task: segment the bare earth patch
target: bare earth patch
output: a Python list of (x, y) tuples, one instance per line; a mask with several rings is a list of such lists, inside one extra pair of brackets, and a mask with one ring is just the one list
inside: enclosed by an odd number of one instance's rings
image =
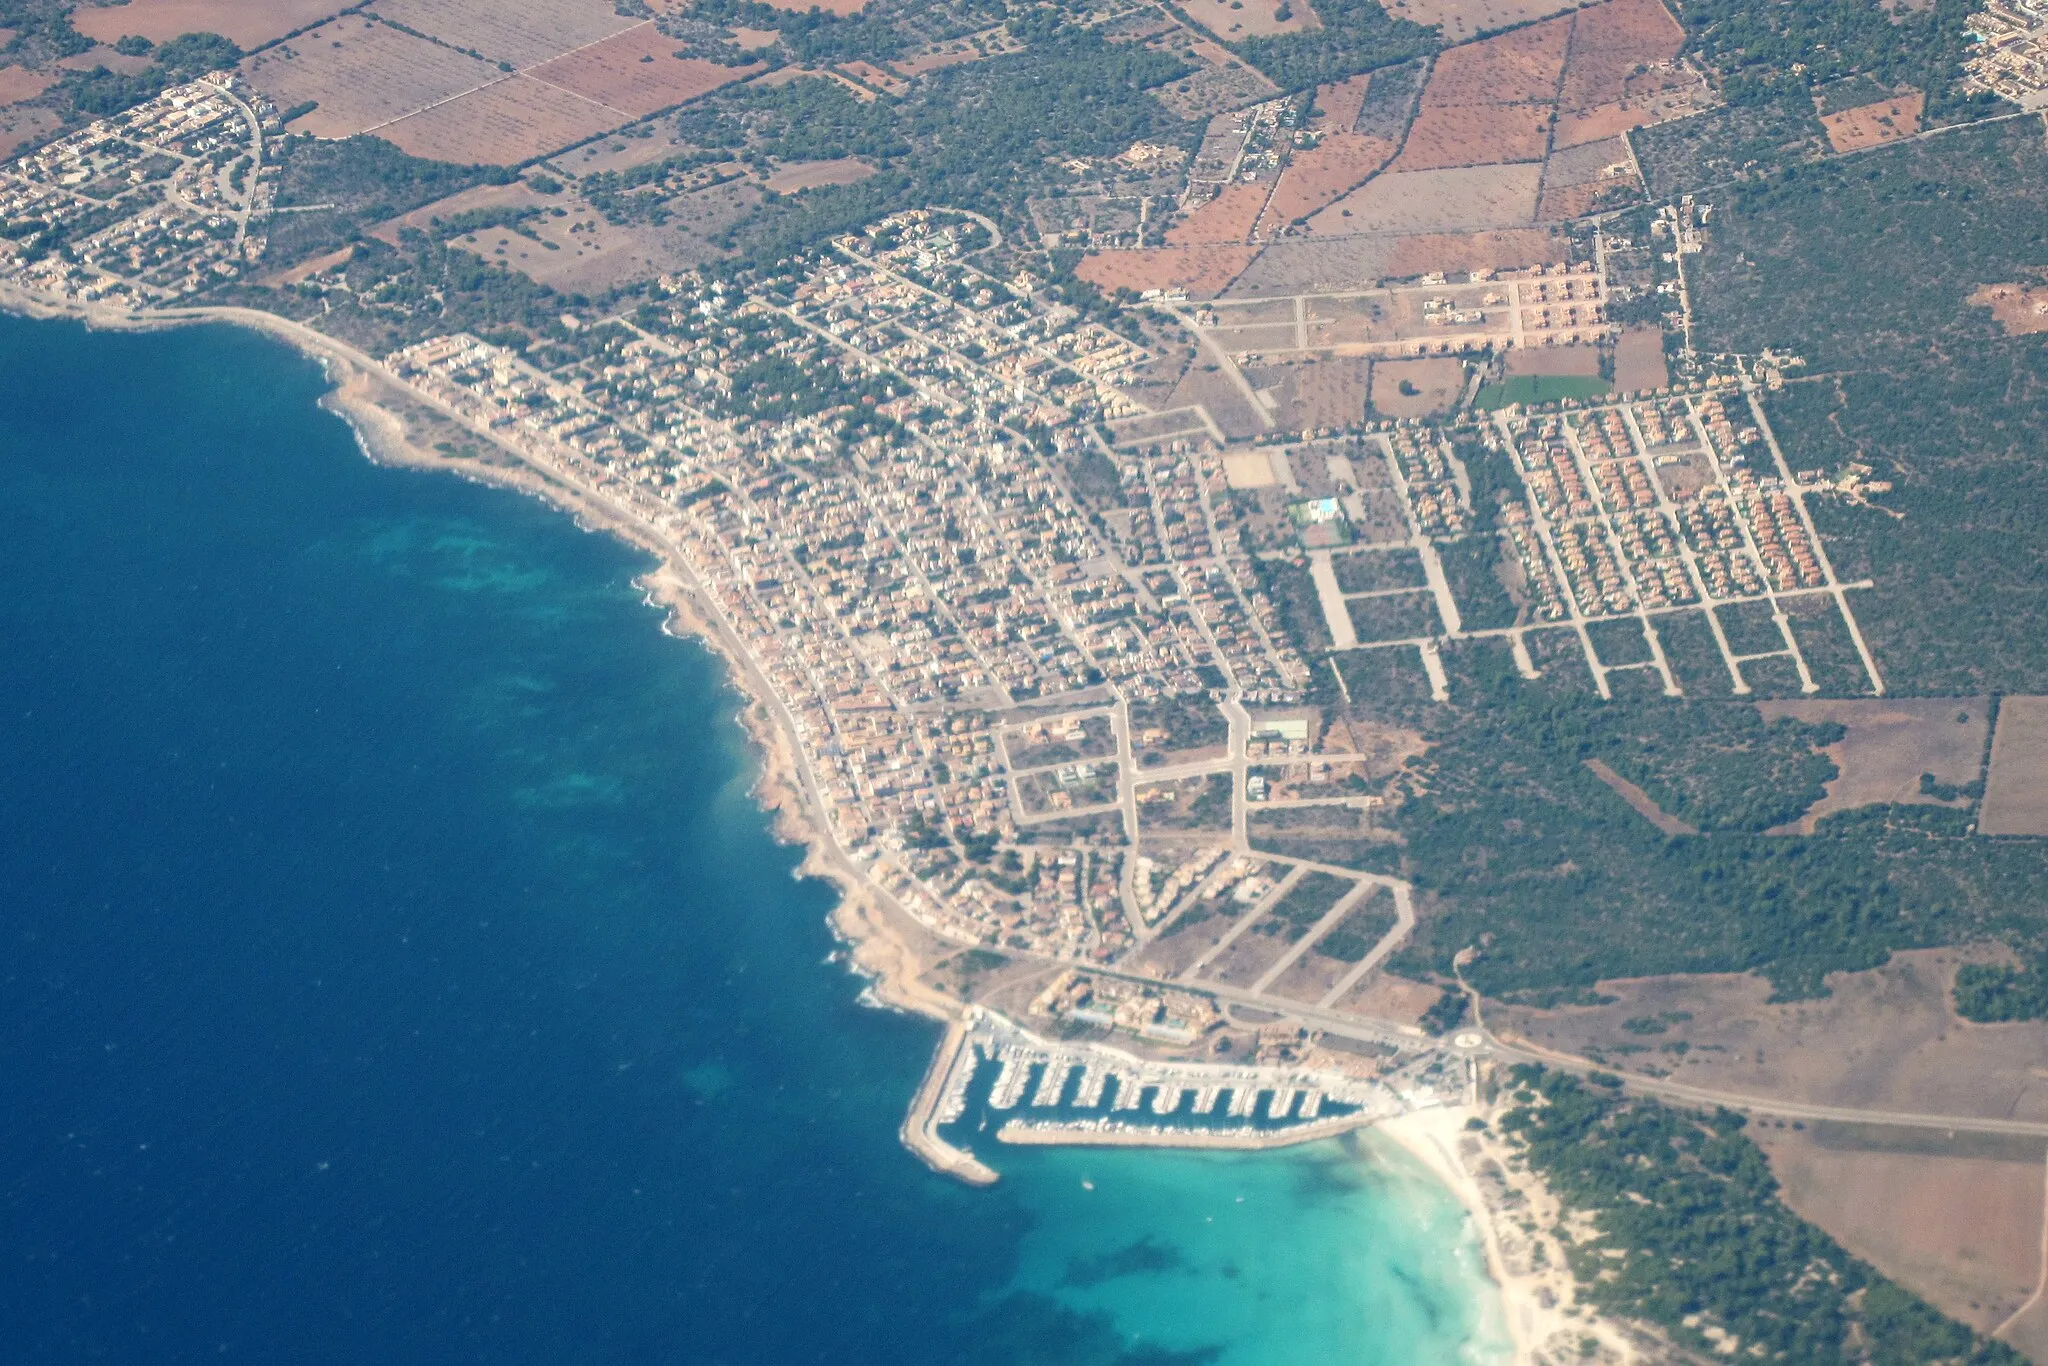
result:
[(2048, 697), (2005, 697), (2001, 704), (1991, 752), (1991, 763), (1979, 824), (1981, 833), (1993, 835), (2048, 835)]
[(1832, 813), (1880, 803), (1929, 803), (1938, 800), (1920, 793), (1921, 775), (1932, 774), (1937, 782), (1959, 787), (1974, 782), (1979, 775), (1988, 718), (1987, 698), (1790, 700), (1758, 703), (1767, 722), (1788, 716), (1806, 722), (1833, 722), (1845, 726), (1848, 735), (1826, 751), (1841, 772), (1826, 788), (1826, 794), (1795, 826), (1810, 833), (1816, 820)]
[[(2048, 1022), (1974, 1025), (1954, 1015), (1950, 996), (1955, 970), (1965, 956), (1951, 949), (1899, 952), (1883, 969), (1829, 975), (1827, 998), (1771, 1003), (1769, 982), (1744, 974), (1714, 974), (1603, 981), (1597, 990), (1618, 999), (1607, 1005), (1546, 1010), (1489, 1003), (1488, 1025), (1543, 1046), (1583, 1055), (1590, 1048), (1626, 1070), (1662, 1068), (1682, 1083), (1750, 1095), (1842, 1107), (2048, 1121)], [(1627, 1030), (1623, 1023), (1674, 1016), (1688, 1017), (1649, 1034)]]
[(1548, 149), (1548, 136), (1553, 110), (1549, 104), (1473, 105), (1426, 106), (1416, 117), (1393, 169), (1402, 172), (1522, 162), (1540, 162)]
[(1913, 89), (1889, 99), (1819, 117), (1833, 149), (1838, 152), (1847, 152), (1880, 145), (1918, 133), (1925, 102), (1925, 93)]
[(1393, 418), (1421, 417), (1447, 411), (1454, 405), (1465, 386), (1464, 365), (1454, 357), (1382, 361), (1373, 366), (1371, 382), (1371, 406), (1375, 412)]
[(1600, 372), (1598, 348), (1581, 345), (1565, 345), (1556, 347), (1524, 348), (1509, 351), (1505, 361), (1506, 372), (1510, 375), (1596, 377)]
[(1397, 149), (1392, 141), (1348, 132), (1326, 133), (1316, 146), (1298, 151), (1280, 176), (1265, 210), (1263, 221), (1273, 229), (1304, 219), (1338, 199), (1381, 169)]
[(284, 111), (311, 101), (318, 107), (292, 124), (293, 130), (327, 138), (342, 138), (389, 124), (424, 107), (505, 78), (498, 67), (380, 24), (349, 16), (244, 61), (242, 73)]
[(1207, 297), (1220, 292), (1258, 256), (1259, 248), (1246, 245), (1218, 244), (1186, 247), (1167, 247), (1128, 251), (1098, 252), (1083, 258), (1075, 271), (1081, 278), (1105, 290), (1128, 288), (1141, 292), (1152, 289), (1185, 291), (1192, 297)]
[(1578, 12), (1573, 28), (1566, 71), (1558, 100), (1565, 110), (1586, 110), (1632, 97), (1643, 97), (1675, 86), (1697, 84), (1694, 78), (1673, 64), (1683, 48), (1684, 30), (1660, 0), (1609, 0)]
[(1295, 430), (1356, 427), (1364, 417), (1369, 390), (1370, 362), (1362, 357), (1323, 357), (1286, 366), (1279, 386), (1276, 419), (1280, 427)]
[(1391, 15), (1438, 29), (1448, 43), (1466, 42), (1482, 33), (1493, 32), (1574, 9), (1571, 0), (1390, 0), (1386, 8)]
[(641, 24), (652, 24), (617, 14), (613, 5), (597, 0), (439, 0), (376, 0), (375, 13), (458, 48), (476, 50), (491, 62), (509, 62), (520, 68), (543, 62)]
[(2048, 286), (2005, 283), (1982, 287), (1970, 296), (1967, 303), (1991, 309), (1995, 319), (2009, 335), (2048, 332)]
[(1459, 106), (1547, 102), (1555, 98), (1574, 22), (1569, 16), (1448, 49), (1438, 57), (1422, 96), (1423, 109)]
[(73, 27), (83, 35), (110, 45), (122, 36), (135, 35), (158, 43), (187, 33), (208, 32), (223, 35), (245, 50), (257, 47), (330, 17), (346, 7), (349, 0), (130, 0), (124, 5), (101, 8), (81, 4), (72, 12)]
[(35, 98), (43, 93), (56, 83), (57, 77), (53, 74), (36, 72), (20, 67), (0, 67), (0, 107)]
[(1447, 233), (1525, 225), (1533, 221), (1541, 175), (1541, 164), (1532, 162), (1519, 165), (1449, 168), (1424, 171), (1393, 171), (1377, 177), (1311, 218), (1310, 233), (1352, 233), (1389, 234)]
[(1992, 1332), (2033, 1293), (2042, 1260), (2043, 1165), (2041, 1140), (1947, 1138), (1938, 1134), (1825, 1123), (1800, 1130), (1753, 1124), (1750, 1131), (1767, 1155), (1789, 1205), (1858, 1255), (1982, 1333)]
[(59, 128), (61, 122), (52, 111), (41, 108), (0, 108), (0, 156), (11, 154), (16, 148), (47, 139)]
[(626, 121), (618, 111), (532, 77), (515, 76), (415, 113), (380, 130), (380, 134), (413, 156), (460, 163), (516, 165), (598, 135)]
[(1328, 212), (1311, 221), (1311, 238), (1284, 239), (1267, 246), (1225, 292), (1233, 297), (1369, 286), (1380, 281), (1406, 279), (1433, 272), (1512, 269), (1564, 260), (1564, 242), (1549, 229), (1527, 228), (1463, 233), (1431, 231), (1366, 235), (1349, 226), (1353, 221)]
[(1209, 243), (1240, 243), (1246, 240), (1258, 220), (1273, 186), (1262, 183), (1235, 183), (1224, 188), (1216, 198), (1197, 208), (1167, 231), (1166, 240), (1169, 245), (1182, 246)]
[(759, 70), (758, 66), (732, 68), (697, 59), (675, 57), (675, 41), (644, 24), (532, 68), (527, 75), (617, 110), (622, 116), (643, 117), (688, 101)]
[(779, 168), (764, 181), (766, 189), (779, 194), (791, 194), (823, 186), (854, 184), (875, 174), (875, 167), (856, 158), (837, 158), (833, 159), (792, 163)]
[(1623, 394), (1664, 388), (1669, 382), (1661, 327), (1631, 326), (1623, 330), (1616, 343), (1614, 387)]

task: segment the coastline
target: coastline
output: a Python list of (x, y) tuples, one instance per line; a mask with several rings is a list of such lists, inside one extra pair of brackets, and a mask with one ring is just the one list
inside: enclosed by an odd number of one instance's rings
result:
[(1631, 1363), (1640, 1360), (1640, 1342), (1577, 1301), (1575, 1280), (1556, 1241), (1546, 1230), (1556, 1227), (1562, 1210), (1538, 1181), (1511, 1165), (1507, 1148), (1490, 1130), (1468, 1130), (1467, 1121), (1484, 1118), (1477, 1106), (1444, 1106), (1416, 1111), (1377, 1123), (1371, 1128), (1420, 1163), (1464, 1205), (1480, 1238), (1489, 1277), (1497, 1288), (1515, 1366), (1557, 1359), (1580, 1359), (1582, 1342), (1596, 1338), (1601, 1351), (1587, 1361)]
[[(87, 305), (58, 305), (0, 284), (0, 310), (37, 319), (79, 321), (95, 331), (158, 331), (204, 323), (225, 323), (261, 332), (320, 362), (333, 387), (319, 402), (348, 423), (364, 456), (381, 465), (447, 474), (535, 497), (568, 514), (586, 531), (606, 532), (654, 556), (660, 563), (635, 582), (649, 604), (663, 608), (665, 633), (694, 640), (720, 657), (740, 702), (735, 714), (757, 764), (749, 795), (770, 816), (774, 838), (805, 850), (794, 875), (828, 880), (839, 896), (828, 922), (848, 951), (849, 964), (867, 983), (864, 1000), (944, 1025), (922, 1083), (902, 1119), (901, 1142), (933, 1171), (979, 1186), (994, 1183), (999, 1174), (971, 1154), (944, 1141), (935, 1131), (935, 1108), (966, 1043), (968, 1007), (920, 980), (945, 947), (862, 876), (813, 813), (804, 767), (773, 695), (691, 580), (670, 546), (596, 496), (545, 471), (386, 375), (380, 363), (348, 344), (276, 315), (243, 308), (192, 308), (145, 315)], [(1559, 1275), (1512, 1275), (1500, 1252), (1499, 1211), (1490, 1209), (1477, 1184), (1435, 1132), (1453, 1112), (1439, 1109), (1370, 1125), (1413, 1155), (1460, 1199), (1479, 1227), (1519, 1362), (1535, 1360), (1534, 1349), (1565, 1324), (1583, 1338), (1595, 1325), (1581, 1310), (1567, 1316), (1543, 1301)], [(419, 440), (408, 422), (423, 416), (449, 424), (476, 440), (489, 455), (448, 455)], [(1016, 1134), (1005, 1137), (1010, 1143), (1072, 1143), (1072, 1138)], [(1195, 1144), (1178, 1137), (1171, 1146), (1279, 1146), (1265, 1143)], [(1117, 1146), (1158, 1146), (1155, 1140), (1126, 1138)]]

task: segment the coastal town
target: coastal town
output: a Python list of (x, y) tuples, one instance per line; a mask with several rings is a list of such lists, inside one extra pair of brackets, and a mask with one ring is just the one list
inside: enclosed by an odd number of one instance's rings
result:
[[(1792, 7), (1766, 0), (1203, 0), (1052, 5), (974, 0), (366, 0), (11, 0), (0, 4), (0, 311), (115, 331), (191, 327), (197, 351), (254, 329), (324, 367), (281, 398), (376, 462), (522, 493), (633, 549), (583, 543), (621, 617), (705, 648), (652, 654), (705, 684), (619, 747), (680, 797), (578, 810), (620, 848), (632, 815), (657, 822), (636, 864), (670, 953), (760, 1001), (788, 1058), (861, 1050), (865, 1134), (891, 1182), (985, 1216), (1054, 1191), (1091, 1228), (1132, 1172), (1315, 1173), (1298, 1205), (1334, 1210), (1333, 1180), (1442, 1185), (1450, 1261), (1496, 1284), (1515, 1362), (2048, 1360), (2040, 1055), (2048, 1043), (2048, 655), (2040, 615), (2048, 0)], [(668, 1054), (571, 1060), (651, 1115), (657, 1166), (696, 1117), (837, 1179), (810, 1118), (838, 1107), (790, 1067), (725, 1050), (739, 1013), (649, 972), (651, 1014), (690, 1022)], [(313, 486), (258, 405), (201, 433), (211, 463)], [(718, 863), (676, 818), (701, 806), (755, 843), (733, 872), (795, 879), (789, 902), (661, 865)], [(1059, 1298), (1143, 1268), (1192, 1287), (1173, 1250), (1143, 1242), (1069, 1258)], [(343, 463), (410, 516), (516, 501)], [(1201, 1293), (1258, 1300), (1308, 1262), (1233, 1251)], [(509, 601), (414, 576), (420, 598), (480, 632)], [(598, 884), (524, 879), (579, 932), (603, 922)], [(707, 782), (667, 735), (733, 727)], [(522, 699), (522, 724), (579, 743), (604, 728)], [(1284, 1223), (1249, 1185), (1211, 1222)], [(570, 818), (518, 791), (536, 850)], [(685, 1201), (750, 1183), (706, 1158)], [(553, 618), (577, 667), (602, 662), (575, 621)], [(574, 989), (616, 1020), (605, 975), (576, 971)], [(796, 961), (835, 1018), (792, 1008)], [(640, 791), (589, 762), (574, 791)], [(155, 475), (183, 469), (169, 444), (135, 455)], [(869, 1180), (862, 1209), (910, 1209)], [(1211, 1150), (1131, 1161), (1117, 1147)]]
[[(1811, 683), (1782, 605), (1806, 595), (1853, 610), (1813, 531), (1804, 495), (1752, 394), (1731, 385), (1534, 414), (1513, 407), (1439, 427), (1381, 420), (1351, 434), (1276, 434), (1247, 447), (1196, 428), (1132, 435), (1152, 411), (1132, 395), (1163, 334), (1086, 319), (1025, 269), (1000, 277), (979, 266), (998, 230), (978, 215), (938, 209), (895, 214), (740, 287), (708, 274), (665, 274), (630, 310), (560, 317), (562, 344), (525, 353), (462, 331), (375, 358), (381, 373), (449, 420), (630, 521), (725, 630), (786, 729), (812, 816), (863, 887), (951, 951), (1014, 966), (956, 990), (990, 1023), (933, 1064), (953, 1079), (912, 1128), (938, 1150), (977, 1070), (962, 1059), (1067, 1056), (1030, 1039), (1091, 1033), (1164, 1070), (1141, 1118), (1135, 1083), (1091, 1119), (1065, 1114), (1058, 1087), (1004, 1063), (987, 1102), (999, 1111), (1040, 1090), (1057, 1115), (1005, 1126), (1018, 1139), (1287, 1142), (1433, 1101), (1416, 1077), (1468, 1062), (1482, 1035), (1450, 1042), (1377, 1010), (1374, 984), (1416, 923), (1408, 884), (1384, 871), (1372, 831), (1386, 760), (1341, 721), (1299, 635), (1274, 595), (1288, 575), (1306, 578), (1326, 637), (1342, 649), (1409, 652), (1440, 699), (1449, 687), (1440, 652), (1455, 640), (1503, 637), (1532, 676), (1531, 633), (1570, 638), (1579, 661), (1547, 650), (1545, 667), (1586, 668), (1602, 696), (1632, 669), (1678, 694), (1658, 626), (1710, 603), (1767, 605), (1783, 643), (1740, 648), (1713, 632), (1738, 694), (1746, 665), (1787, 657)], [(16, 228), (0, 281), (39, 297), (142, 315), (254, 256), (269, 208), (264, 142), (276, 112), (230, 75), (191, 83), (21, 159), (0, 173)], [(1435, 284), (1427, 316), (1477, 319), (1501, 301), (1507, 330), (1455, 334), (1456, 350), (1514, 344), (1553, 324), (1600, 330), (1605, 281), (1582, 265), (1558, 276)], [(1484, 454), (1515, 474), (1499, 529), (1519, 568), (1515, 621), (1495, 627), (1464, 621), (1439, 558), (1496, 510), (1475, 503), (1470, 462)], [(1333, 863), (1264, 833), (1327, 824), (1363, 832), (1359, 859)], [(1646, 657), (1620, 661), (1592, 632), (1621, 622), (1641, 632)], [(1260, 1093), (1172, 1070), (1224, 1066), (1276, 1079)], [(1380, 588), (1374, 560), (1413, 555), (1420, 579)], [(1226, 335), (1213, 312), (1184, 322), (1195, 337)], [(311, 295), (346, 284), (316, 270), (297, 284)], [(1332, 1097), (1332, 1112), (1278, 1105), (1301, 1095)]]

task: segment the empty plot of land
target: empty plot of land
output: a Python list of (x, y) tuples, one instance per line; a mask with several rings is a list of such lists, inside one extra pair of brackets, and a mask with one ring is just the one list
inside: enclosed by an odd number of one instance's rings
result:
[(1265, 222), (1277, 226), (1303, 220), (1355, 188), (1386, 164), (1397, 148), (1392, 141), (1350, 133), (1328, 133), (1316, 146), (1298, 151), (1275, 186), (1265, 210)]
[(1995, 319), (2009, 335), (2048, 332), (2048, 286), (2005, 283), (1986, 286), (1974, 292), (1967, 301), (1972, 305), (1989, 308)]
[(1520, 103), (1555, 99), (1572, 30), (1572, 18), (1565, 17), (1445, 50), (1438, 58), (1422, 96), (1423, 110), (1455, 106)]
[(1594, 377), (1600, 375), (1600, 357), (1598, 349), (1592, 346), (1568, 344), (1564, 346), (1514, 349), (1506, 356), (1505, 367), (1507, 375), (1566, 376)]
[(1235, 42), (1245, 38), (1304, 32), (1320, 27), (1319, 19), (1304, 0), (1226, 0), (1183, 0), (1181, 8), (1185, 14), (1220, 39)]
[(1276, 422), (1284, 429), (1346, 428), (1355, 426), (1363, 419), (1368, 390), (1370, 363), (1363, 357), (1330, 357), (1289, 364), (1279, 371), (1273, 386)]
[(319, 28), (244, 62), (243, 73), (282, 110), (314, 102), (318, 107), (294, 122), (293, 129), (326, 138), (343, 138), (391, 123), (428, 106), (505, 78), (494, 66), (382, 24), (352, 16)]
[(1835, 152), (1847, 152), (1879, 145), (1918, 133), (1926, 98), (1922, 91), (1913, 90), (1889, 99), (1822, 116), (1820, 120)]
[(413, 156), (460, 163), (517, 165), (609, 130), (624, 121), (618, 111), (523, 74), (511, 77), (409, 116), (379, 130), (381, 135)]
[(1311, 232), (1359, 232), (1377, 234), (1438, 233), (1526, 225), (1534, 218), (1542, 167), (1534, 163), (1386, 173), (1314, 216), (1310, 223)]
[(855, 60), (839, 64), (835, 69), (839, 73), (881, 93), (898, 96), (910, 90), (910, 82), (886, 68), (861, 60)]
[(1986, 1139), (1823, 1123), (1803, 1131), (1754, 1124), (1749, 1131), (1764, 1149), (1788, 1205), (1860, 1257), (1982, 1333), (1994, 1330), (2033, 1293), (2041, 1267), (2044, 1169), (2040, 1140)]
[(1168, 230), (1165, 238), (1170, 245), (1192, 245), (1210, 243), (1241, 243), (1247, 238), (1258, 220), (1273, 186), (1265, 183), (1240, 183), (1227, 185), (1216, 198), (1194, 210)]
[(1797, 828), (1811, 830), (1813, 822), (1832, 813), (1875, 804), (1933, 802), (1940, 799), (1921, 793), (1921, 775), (1931, 775), (1937, 783), (1955, 787), (1970, 785), (1979, 777), (1988, 718), (1987, 698), (1789, 700), (1758, 703), (1767, 722), (1789, 717), (1805, 722), (1841, 724), (1847, 732), (1843, 740), (1826, 748), (1840, 775), (1826, 786), (1826, 795), (1807, 812)]
[(524, 67), (540, 63), (647, 21), (620, 16), (608, 0), (457, 0), (376, 0), (372, 12), (456, 47), (475, 50), (489, 60)]
[(350, 0), (129, 0), (125, 4), (103, 8), (81, 5), (72, 12), (72, 24), (81, 34), (110, 45), (122, 36), (135, 35), (158, 43), (187, 33), (208, 32), (223, 35), (245, 50), (254, 48), (330, 17), (347, 6)]
[(764, 181), (767, 189), (779, 194), (790, 194), (824, 186), (853, 184), (874, 175), (876, 167), (856, 158), (837, 158), (833, 159), (792, 163), (779, 168)]
[(1465, 370), (1460, 360), (1446, 358), (1382, 361), (1374, 365), (1371, 378), (1371, 404), (1374, 411), (1385, 416), (1397, 418), (1420, 417), (1447, 411), (1455, 404), (1465, 385)]
[(1094, 253), (1082, 259), (1075, 273), (1104, 290), (1128, 288), (1142, 292), (1150, 289), (1186, 291), (1190, 296), (1205, 297), (1221, 291), (1259, 255), (1259, 248), (1246, 245), (1219, 244)]
[(1410, 128), (1408, 137), (1392, 169), (1403, 172), (1521, 162), (1540, 162), (1546, 154), (1553, 111), (1549, 104), (1519, 104), (1511, 105), (1453, 105), (1422, 109)]
[(1449, 43), (1464, 42), (1480, 34), (1498, 31), (1570, 10), (1573, 6), (1570, 0), (1390, 0), (1386, 7), (1393, 16), (1438, 29)]
[(1530, 228), (1470, 233), (1423, 232), (1410, 234), (1364, 235), (1331, 210), (1311, 220), (1311, 238), (1284, 240), (1267, 246), (1224, 293), (1227, 298), (1355, 288), (1387, 280), (1411, 278), (1433, 272), (1512, 269), (1563, 260), (1564, 243), (1552, 230)]
[(1486, 1018), (1491, 1026), (1571, 1053), (1602, 1052), (1624, 1045), (1686, 1043), (1686, 1051), (1657, 1049), (1654, 1062), (1685, 1084), (1821, 1105), (2048, 1121), (2048, 1025), (2040, 1021), (1975, 1027), (1957, 1019), (1949, 996), (1960, 955), (1946, 949), (1899, 952), (1884, 969), (1829, 975), (1826, 998), (1774, 1003), (1769, 982), (1749, 975), (1719, 974), (1602, 981), (1597, 988), (1612, 1004), (1541, 1011), (1525, 1007), (1489, 1005)]
[(1627, 96), (1648, 94), (1674, 83), (1691, 83), (1692, 77), (1672, 66), (1683, 46), (1684, 30), (1659, 0), (1610, 0), (1578, 11), (1572, 22), (1568, 61), (1558, 101), (1566, 110), (1582, 110), (1618, 101)]
[(1991, 752), (1991, 763), (1979, 825), (1981, 832), (1996, 835), (2048, 835), (2048, 697), (2006, 697), (2001, 704)]
[(623, 32), (531, 69), (528, 75), (637, 118), (689, 101), (723, 85), (752, 74), (758, 67), (734, 68), (674, 55), (675, 42), (648, 25)]
[(1669, 381), (1661, 328), (1633, 326), (1623, 330), (1616, 343), (1614, 385), (1623, 394), (1663, 388)]
[(0, 105), (12, 104), (39, 96), (56, 83), (57, 77), (53, 74), (34, 72), (22, 67), (0, 67)]

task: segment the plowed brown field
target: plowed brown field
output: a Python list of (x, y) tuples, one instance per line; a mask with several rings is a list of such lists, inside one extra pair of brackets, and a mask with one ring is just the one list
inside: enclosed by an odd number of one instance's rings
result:
[(1338, 199), (1383, 167), (1396, 149), (1392, 141), (1339, 132), (1326, 134), (1315, 147), (1297, 152), (1275, 187), (1262, 219), (1271, 229), (1307, 217)]
[(391, 0), (376, 0), (373, 12), (454, 47), (475, 50), (493, 63), (504, 61), (522, 68), (543, 62), (648, 21), (620, 16), (612, 5), (588, 0)]
[(1246, 239), (1257, 222), (1273, 185), (1265, 183), (1238, 183), (1226, 186), (1217, 198), (1189, 213), (1185, 219), (1168, 230), (1166, 240), (1169, 245), (1180, 246), (1214, 243), (1241, 243)]
[(1425, 112), (1434, 107), (1517, 103), (1555, 99), (1574, 20), (1568, 16), (1446, 50), (1438, 58), (1422, 97)]
[(352, 16), (323, 26), (242, 63), (243, 74), (283, 110), (314, 101), (319, 107), (293, 124), (294, 130), (328, 138), (340, 138), (380, 127), (426, 106), (505, 78), (496, 66), (384, 25)]
[(1683, 47), (1684, 30), (1659, 0), (1608, 0), (1580, 11), (1573, 21), (1567, 71), (1559, 101), (1566, 110), (1582, 110), (1617, 101), (1627, 95), (1650, 93), (1643, 88), (1648, 72), (1638, 75), (1639, 69), (1673, 61)]
[(1411, 172), (1541, 160), (1547, 149), (1552, 107), (1545, 104), (1443, 106), (1423, 109), (1410, 129), (1406, 143), (1391, 170)]
[(631, 116), (640, 118), (688, 101), (726, 84), (757, 72), (756, 66), (734, 68), (696, 59), (680, 59), (672, 55), (677, 41), (644, 24), (530, 69), (528, 75)]
[(397, 121), (379, 134), (413, 156), (460, 163), (516, 165), (605, 132), (623, 121), (617, 111), (531, 77), (520, 74)]

